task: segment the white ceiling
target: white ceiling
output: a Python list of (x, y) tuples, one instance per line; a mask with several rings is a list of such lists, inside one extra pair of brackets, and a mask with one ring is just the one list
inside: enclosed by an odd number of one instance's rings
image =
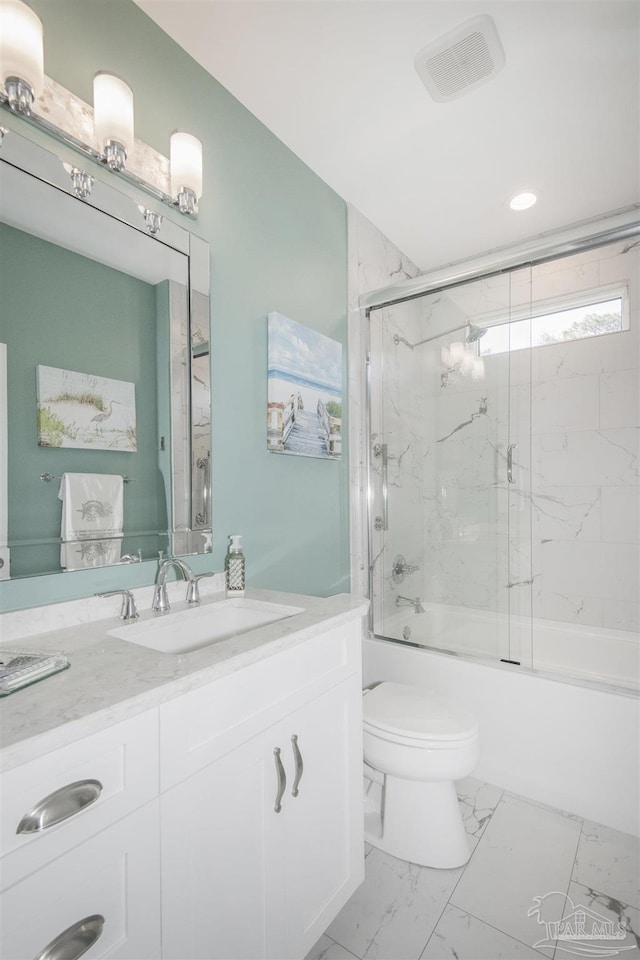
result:
[[(640, 199), (640, 0), (489, 0), (485, 3), (462, 0), (136, 0), (138, 5), (341, 196), (371, 220), (423, 270), (476, 255), (634, 203)], [(433, 102), (412, 66), (416, 53), (428, 43), (477, 14), (489, 14), (494, 20), (506, 54), (506, 66), (493, 80), (448, 103)], [(505, 203), (524, 188), (538, 193), (538, 204), (527, 212), (513, 213)]]

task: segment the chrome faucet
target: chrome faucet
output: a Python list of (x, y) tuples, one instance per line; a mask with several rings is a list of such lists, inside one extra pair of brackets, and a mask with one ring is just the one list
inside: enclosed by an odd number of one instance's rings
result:
[(397, 595), (395, 604), (397, 608), (406, 604), (413, 606), (416, 613), (424, 613), (425, 611), (419, 597), (411, 598)]
[(152, 604), (153, 612), (164, 613), (170, 610), (170, 605), (167, 592), (166, 581), (167, 574), (170, 568), (175, 566), (180, 571), (188, 584), (187, 591), (187, 602), (195, 603), (199, 601), (197, 586), (197, 580), (188, 564), (179, 558), (170, 557), (160, 562), (157, 574)]

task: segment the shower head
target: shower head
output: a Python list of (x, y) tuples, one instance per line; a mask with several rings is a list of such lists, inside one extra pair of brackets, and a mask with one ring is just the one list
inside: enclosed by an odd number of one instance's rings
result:
[(413, 350), (416, 347), (442, 338), (448, 336), (461, 330), (468, 326), (469, 332), (465, 340), (466, 343), (473, 343), (481, 339), (487, 333), (488, 327), (479, 327), (471, 323), (468, 323), (445, 332), (436, 334), (415, 343), (411, 343), (405, 338), (400, 336), (396, 333), (393, 337), (393, 342), (396, 346), (401, 342)]
[(473, 324), (469, 324), (469, 332), (466, 338), (465, 343), (472, 343), (476, 342), (482, 338), (487, 332), (488, 328), (486, 327), (478, 327)]

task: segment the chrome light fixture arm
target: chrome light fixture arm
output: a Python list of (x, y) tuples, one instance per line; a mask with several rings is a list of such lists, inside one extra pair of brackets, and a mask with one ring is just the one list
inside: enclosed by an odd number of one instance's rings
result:
[[(0, 105), (4, 108), (86, 158), (102, 165), (123, 180), (152, 196), (157, 200), (179, 211), (193, 220), (197, 219), (197, 201), (194, 194), (190, 204), (186, 203), (179, 197), (175, 200), (159, 187), (142, 178), (127, 167), (114, 165), (109, 160), (109, 151), (104, 156), (94, 147), (46, 119), (32, 108), (28, 112), (11, 108), (8, 94), (0, 89)], [(87, 182), (94, 180), (88, 173), (70, 165), (66, 165), (74, 186), (74, 192), (83, 200), (90, 194), (90, 186), (87, 191)], [(82, 188), (78, 188), (77, 183), (80, 178), (83, 182)]]

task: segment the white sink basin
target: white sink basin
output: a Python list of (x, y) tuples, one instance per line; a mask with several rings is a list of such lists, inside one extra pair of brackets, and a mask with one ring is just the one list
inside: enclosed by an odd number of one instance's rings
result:
[(139, 623), (131, 623), (110, 631), (108, 635), (165, 653), (186, 653), (247, 632), (261, 626), (282, 620), (303, 612), (302, 608), (243, 598), (235, 598), (155, 617)]

